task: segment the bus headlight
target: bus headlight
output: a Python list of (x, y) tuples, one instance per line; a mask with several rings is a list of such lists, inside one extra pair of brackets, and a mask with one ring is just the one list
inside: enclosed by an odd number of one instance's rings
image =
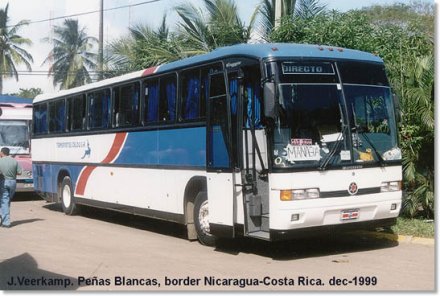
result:
[(307, 189), (303, 189), (285, 190), (281, 190), (280, 193), (280, 200), (283, 201), (299, 200), (312, 199), (319, 198), (320, 194), (318, 188), (311, 188)]
[(381, 192), (386, 192), (399, 191), (401, 190), (401, 186), (402, 182), (400, 181), (394, 181), (390, 182), (382, 182), (381, 187)]

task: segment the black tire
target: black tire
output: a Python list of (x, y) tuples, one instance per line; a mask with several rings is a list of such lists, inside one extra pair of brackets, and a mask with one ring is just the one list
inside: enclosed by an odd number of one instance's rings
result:
[(215, 246), (216, 241), (216, 237), (212, 235), (209, 231), (209, 214), (208, 207), (207, 192), (199, 192), (196, 197), (195, 201), (194, 210), (194, 222), (197, 235), (198, 239), (201, 244), (208, 246)]
[(65, 176), (61, 184), (60, 192), (61, 196), (61, 201), (63, 212), (67, 215), (74, 215), (78, 212), (78, 208), (75, 201), (74, 195), (72, 189), (71, 180), (69, 176)]

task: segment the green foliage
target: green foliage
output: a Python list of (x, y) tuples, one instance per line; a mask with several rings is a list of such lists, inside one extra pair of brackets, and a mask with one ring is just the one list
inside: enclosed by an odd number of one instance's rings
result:
[(25, 98), (33, 99), (38, 95), (43, 93), (42, 89), (40, 88), (29, 88), (23, 89), (25, 88), (20, 88), (18, 93), (10, 94), (13, 96), (15, 96)]
[(174, 8), (179, 17), (177, 30), (173, 32), (168, 29), (165, 16), (160, 26), (156, 29), (146, 25), (139, 24), (130, 29), (130, 34), (111, 43), (108, 49), (109, 55), (107, 66), (110, 75), (141, 69), (191, 56), (208, 52), (218, 47), (247, 42), (251, 37), (251, 29), (254, 25), (257, 9), (251, 18), (249, 25), (244, 24), (240, 19), (234, 0), (204, 0), (204, 8), (197, 7), (189, 2), (180, 5)]
[(391, 228), (394, 233), (401, 235), (407, 235), (417, 237), (434, 238), (435, 234), (435, 225), (434, 221), (430, 220), (414, 219), (408, 219), (400, 217), (397, 220), (397, 224)]
[(65, 19), (63, 25), (54, 27), (54, 40), (44, 39), (53, 43), (53, 49), (42, 64), (50, 64), (49, 71), (49, 75), (53, 74), (53, 82), (54, 86), (60, 84), (60, 89), (67, 89), (78, 86), (83, 85), (92, 81), (90, 74), (91, 70), (96, 69), (97, 54), (92, 51), (93, 46), (97, 43), (97, 39), (86, 34), (85, 28), (81, 28), (77, 20), (69, 19)]

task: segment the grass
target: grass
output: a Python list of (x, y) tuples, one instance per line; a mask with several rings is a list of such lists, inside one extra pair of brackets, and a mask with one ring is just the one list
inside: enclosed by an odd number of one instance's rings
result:
[(393, 233), (400, 235), (405, 235), (417, 237), (434, 238), (434, 234), (435, 222), (431, 220), (411, 219), (399, 217), (396, 225), (392, 227)]

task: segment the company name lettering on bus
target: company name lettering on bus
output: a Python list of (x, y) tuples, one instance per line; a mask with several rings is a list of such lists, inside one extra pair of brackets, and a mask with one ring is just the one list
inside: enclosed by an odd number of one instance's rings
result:
[(312, 139), (291, 139), (291, 145), (299, 146), (304, 145), (312, 145), (313, 143), (312, 144)]
[(70, 142), (56, 142), (57, 148), (82, 148), (86, 147), (86, 142), (84, 141), (72, 141)]
[(282, 67), (283, 74), (334, 74), (333, 68), (331, 64), (312, 64), (306, 63), (308, 64), (292, 63), (284, 63), (283, 62)]
[(321, 157), (320, 154), (320, 149), (319, 145), (303, 145), (299, 146), (288, 144), (286, 148), (284, 148), (287, 153), (286, 160), (292, 163), (298, 161), (319, 161)]
[(228, 68), (234, 68), (239, 66), (243, 63), (241, 61), (237, 61), (239, 62), (227, 63), (226, 66)]

